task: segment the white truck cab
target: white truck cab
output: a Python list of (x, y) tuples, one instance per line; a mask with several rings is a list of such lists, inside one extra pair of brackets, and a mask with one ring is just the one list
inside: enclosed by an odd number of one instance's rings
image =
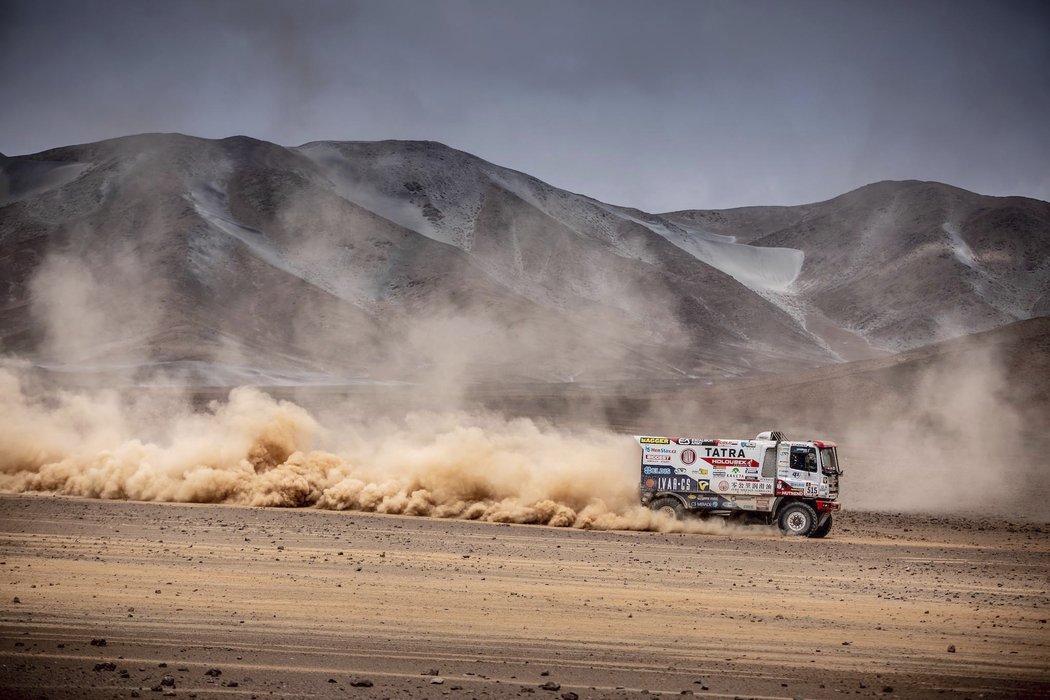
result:
[(838, 495), (840, 470), (836, 443), (821, 440), (789, 441), (780, 432), (768, 431), (751, 440), (634, 436), (641, 449), (640, 499), (644, 505), (679, 519), (689, 514), (708, 514), (755, 519), (778, 524), (784, 534), (823, 538), (831, 529), (833, 511), (839, 510)]

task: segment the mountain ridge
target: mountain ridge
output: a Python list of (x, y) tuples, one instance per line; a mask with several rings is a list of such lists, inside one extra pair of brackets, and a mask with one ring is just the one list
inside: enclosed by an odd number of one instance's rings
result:
[[(587, 377), (746, 376), (879, 355), (1045, 313), (1050, 205), (1017, 197), (995, 207), (985, 197), (937, 183), (876, 183), (814, 205), (652, 214), (560, 190), (528, 175), (433, 141), (312, 141), (292, 149), (242, 135), (215, 140), (182, 135), (142, 134), (7, 158), (1, 163), (0, 239), (6, 250), (0, 268), (7, 287), (0, 321), (2, 350), (41, 364), (74, 368), (107, 359), (140, 368), (178, 362), (283, 376), (287, 380), (418, 380), (429, 372), (483, 379), (509, 374), (528, 380), (571, 381)], [(934, 283), (952, 292), (944, 303), (930, 304), (929, 286), (903, 283), (932, 270)], [(838, 230), (872, 240), (865, 249), (844, 250)], [(903, 260), (882, 273), (868, 268), (890, 253)], [(120, 306), (121, 298), (140, 297), (141, 314)], [(82, 312), (73, 330), (63, 304)], [(63, 287), (71, 298), (53, 299)]]

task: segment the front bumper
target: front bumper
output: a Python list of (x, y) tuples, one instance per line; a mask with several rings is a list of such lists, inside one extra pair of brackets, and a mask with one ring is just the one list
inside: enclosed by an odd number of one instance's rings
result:
[(824, 512), (837, 511), (841, 510), (841, 504), (835, 501), (823, 500), (815, 500), (816, 509), (820, 512)]

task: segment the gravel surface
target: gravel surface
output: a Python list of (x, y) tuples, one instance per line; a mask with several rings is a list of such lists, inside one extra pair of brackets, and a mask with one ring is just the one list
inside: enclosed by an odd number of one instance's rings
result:
[(1050, 525), (900, 514), (843, 513), (826, 540), (724, 535), (601, 532), (343, 512), (99, 501), (56, 497), (2, 496), (0, 505), (0, 696), (17, 698), (240, 697), (471, 698), (627, 698), (645, 694), (776, 697), (841, 697), (1050, 696), (1050, 596)]

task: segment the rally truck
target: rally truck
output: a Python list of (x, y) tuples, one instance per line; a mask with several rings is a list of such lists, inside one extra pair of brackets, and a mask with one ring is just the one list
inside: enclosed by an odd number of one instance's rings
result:
[(634, 436), (642, 450), (641, 463), (640, 495), (642, 504), (678, 520), (692, 514), (726, 516), (777, 524), (786, 535), (825, 537), (832, 527), (832, 513), (841, 509), (837, 500), (840, 471), (836, 443), (825, 441), (788, 441), (781, 432), (767, 431), (751, 440)]

